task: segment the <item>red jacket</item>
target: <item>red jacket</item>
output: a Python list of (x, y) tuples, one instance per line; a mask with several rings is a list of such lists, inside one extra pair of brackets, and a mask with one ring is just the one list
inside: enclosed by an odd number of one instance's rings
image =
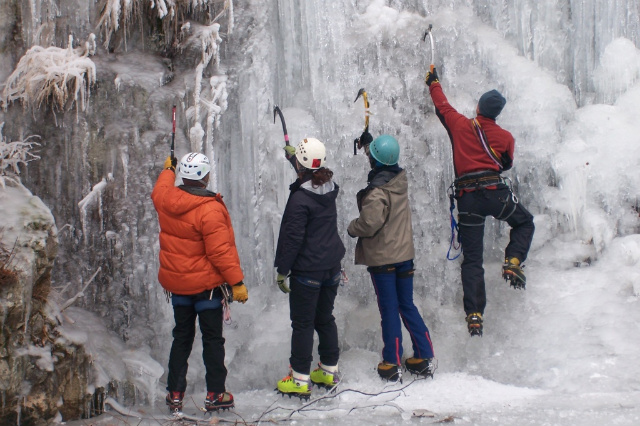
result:
[[(472, 172), (491, 170), (499, 171), (499, 167), (484, 150), (477, 136), (470, 119), (459, 113), (450, 105), (443, 91), (440, 83), (433, 83), (429, 88), (430, 94), (435, 105), (437, 114), (448, 133), (452, 144), (455, 175), (459, 177)], [(514, 139), (511, 133), (503, 129), (492, 119), (479, 115), (477, 119), (485, 133), (489, 144), (500, 158), (505, 152), (512, 161), (514, 153)]]
[(151, 195), (159, 219), (160, 229), (160, 267), (158, 278), (161, 285), (167, 290), (175, 294), (190, 295), (214, 288), (224, 283), (234, 285), (243, 280), (243, 276), (235, 243), (234, 233), (228, 211), (219, 194), (204, 196), (194, 195), (174, 186), (175, 174), (170, 170), (164, 170), (160, 175)]

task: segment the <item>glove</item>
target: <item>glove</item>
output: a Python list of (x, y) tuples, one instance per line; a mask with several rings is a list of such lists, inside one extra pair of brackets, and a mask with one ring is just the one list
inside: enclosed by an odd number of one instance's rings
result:
[(505, 151), (501, 156), (501, 161), (503, 168), (503, 170), (507, 171), (507, 170), (511, 169), (513, 161), (507, 152)]
[(296, 148), (293, 146), (288, 145), (284, 147), (286, 158), (288, 159), (294, 156)]
[(177, 164), (177, 159), (174, 157), (168, 156), (164, 163), (164, 169), (170, 169), (174, 171)]
[(290, 293), (290, 291), (291, 291), (286, 282), (287, 277), (286, 275), (278, 274), (277, 277), (277, 282), (278, 286), (283, 293)]
[(244, 304), (248, 299), (248, 291), (243, 281), (240, 282), (231, 287), (233, 296), (233, 300)]
[(425, 83), (429, 86), (434, 83), (439, 83), (438, 75), (435, 66), (432, 73), (431, 71), (427, 72), (425, 80)]
[(361, 135), (359, 139), (360, 148), (370, 144), (373, 140), (373, 138), (371, 134), (367, 131), (365, 130)]

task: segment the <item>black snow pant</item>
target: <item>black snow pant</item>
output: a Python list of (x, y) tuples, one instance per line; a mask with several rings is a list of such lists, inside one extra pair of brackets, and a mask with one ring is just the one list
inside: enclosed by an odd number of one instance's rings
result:
[(289, 296), (290, 306), (290, 318), (292, 322), (291, 354), (290, 361), (291, 368), (297, 373), (310, 374), (312, 360), (314, 329), (318, 334), (319, 343), (318, 350), (321, 364), (329, 366), (334, 366), (338, 364), (339, 357), (338, 334), (334, 316), (332, 314), (340, 280), (340, 273), (328, 279), (324, 280), (315, 280), (297, 276), (291, 276), (290, 281), (291, 292)]
[(168, 383), (167, 390), (172, 391), (185, 392), (187, 385), (188, 360), (191, 353), (196, 332), (195, 323), (198, 316), (203, 344), (203, 359), (206, 371), (205, 380), (208, 391), (219, 393), (225, 391), (225, 385), (227, 370), (224, 364), (225, 354), (223, 331), (223, 310), (221, 306), (215, 309), (207, 309), (197, 312), (195, 306), (173, 306), (174, 312), (175, 326), (173, 330), (173, 341), (170, 352), (169, 363)]
[(461, 277), (464, 295), (463, 302), (466, 314), (479, 312), (483, 314), (486, 303), (486, 296), (483, 263), (483, 248), (484, 226), (486, 216), (492, 216), (498, 220), (505, 221), (511, 226), (510, 241), (505, 250), (505, 257), (517, 257), (522, 263), (526, 259), (531, 243), (535, 229), (532, 214), (516, 201), (510, 189), (505, 184), (500, 184), (497, 189), (480, 189), (469, 192), (464, 192), (457, 197), (459, 217), (459, 235), (463, 253), (463, 260), (461, 270)]

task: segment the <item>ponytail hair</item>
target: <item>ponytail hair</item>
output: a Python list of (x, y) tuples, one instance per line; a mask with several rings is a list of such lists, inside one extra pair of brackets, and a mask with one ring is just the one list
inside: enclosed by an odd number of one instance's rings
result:
[(324, 167), (320, 167), (322, 168), (313, 171), (311, 182), (314, 187), (318, 187), (323, 185), (332, 179), (333, 173), (330, 169)]
[(299, 177), (304, 181), (310, 180), (314, 188), (321, 186), (328, 182), (332, 179), (333, 173), (330, 169), (323, 167), (315, 170), (307, 169), (306, 168), (299, 173)]

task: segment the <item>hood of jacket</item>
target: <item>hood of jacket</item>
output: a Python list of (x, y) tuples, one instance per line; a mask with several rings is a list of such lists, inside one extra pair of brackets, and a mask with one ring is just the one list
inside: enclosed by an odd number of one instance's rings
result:
[(166, 213), (174, 216), (178, 216), (186, 213), (202, 205), (220, 197), (219, 195), (204, 188), (190, 187), (182, 185), (179, 187), (170, 188), (170, 193), (164, 198), (162, 206)]
[(369, 176), (370, 177), (369, 188), (383, 188), (391, 193), (400, 194), (406, 193), (408, 190), (408, 182), (406, 174), (406, 171), (398, 167), (397, 169), (385, 167), (381, 169), (372, 171)]
[(315, 201), (323, 206), (327, 206), (335, 202), (339, 192), (339, 186), (332, 181), (327, 182), (319, 187), (314, 188), (311, 183), (311, 181), (307, 181), (300, 185), (298, 189), (304, 192), (308, 196)]
[(325, 206), (334, 201), (337, 197), (339, 190), (339, 186), (332, 181), (329, 181), (322, 185), (314, 187), (311, 181), (305, 181), (300, 187), (308, 196), (315, 200), (322, 205)]

